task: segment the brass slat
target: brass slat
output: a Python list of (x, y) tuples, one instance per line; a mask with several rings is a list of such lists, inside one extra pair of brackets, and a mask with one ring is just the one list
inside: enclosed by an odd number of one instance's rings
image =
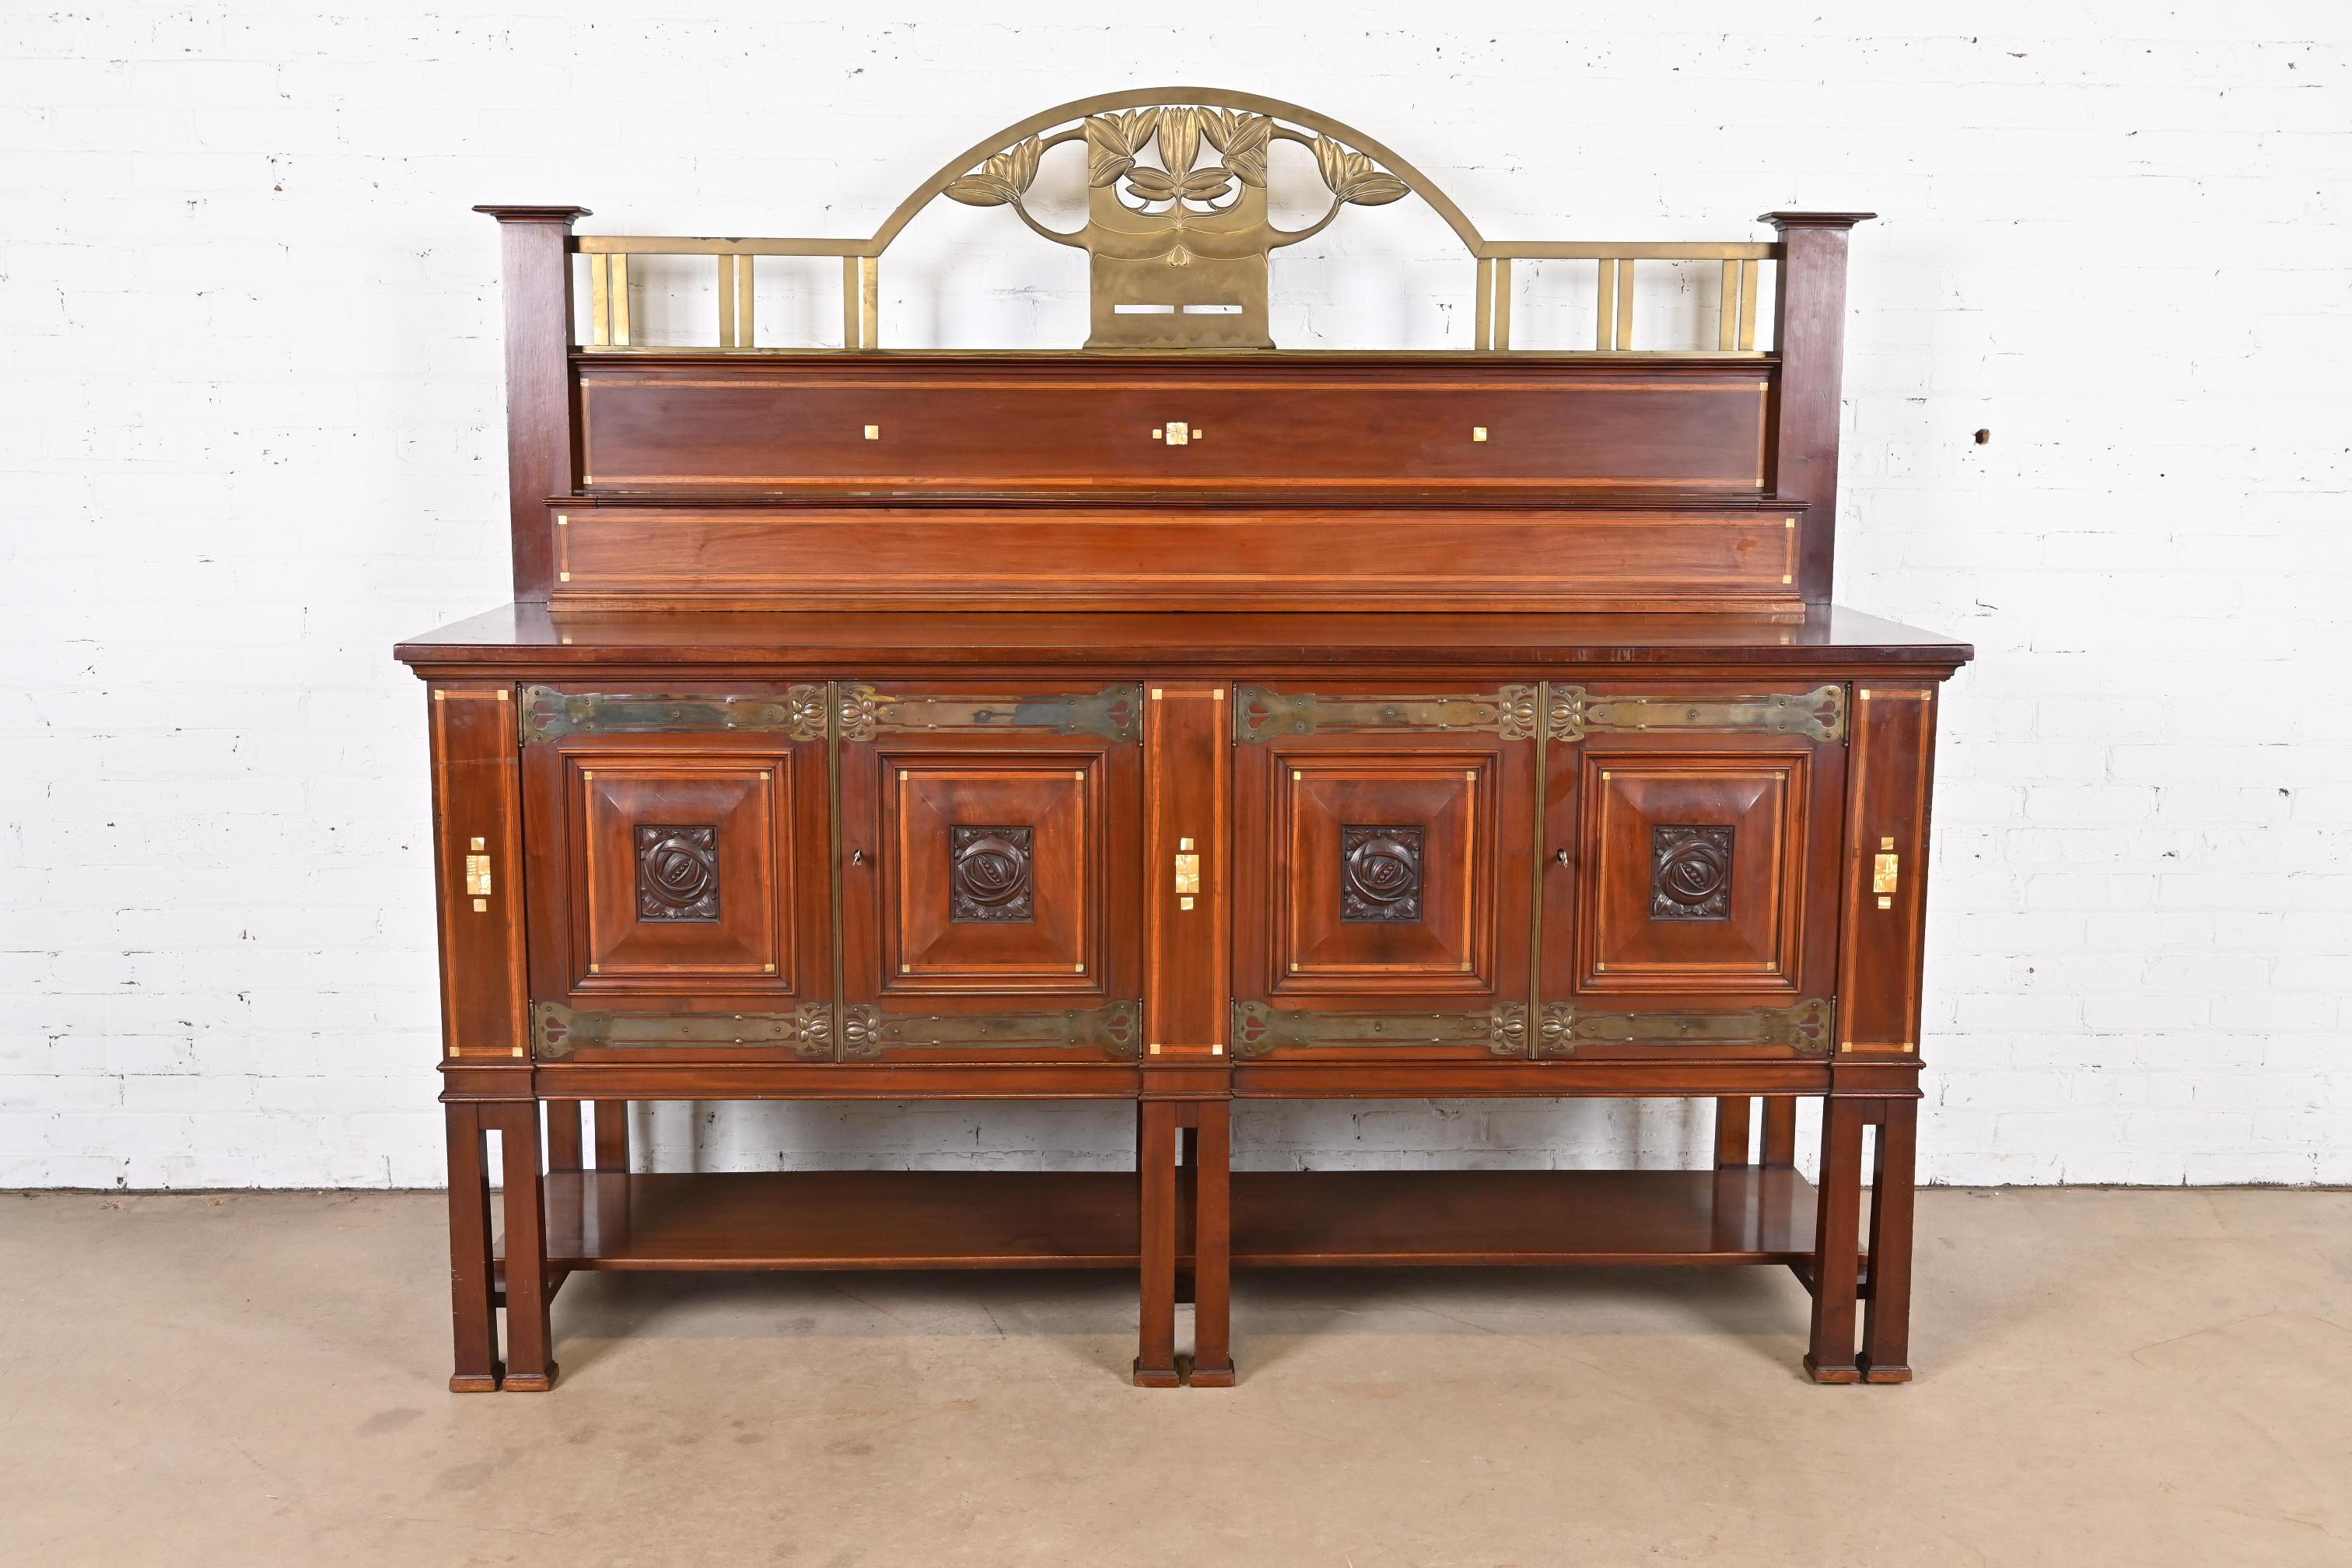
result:
[(1735, 349), (1738, 335), (1739, 276), (1745, 264), (1736, 260), (1726, 260), (1721, 264), (1718, 320), (1718, 351), (1727, 351)]
[(1235, 1059), (1253, 1059), (1286, 1047), (1402, 1047), (1483, 1043), (1494, 1056), (1526, 1056), (1528, 1007), (1525, 1003), (1512, 1003), (1476, 1012), (1351, 1011), (1335, 1012), (1277, 1009), (1263, 1002), (1236, 1000), (1233, 1005), (1233, 1054)]
[(1617, 274), (1618, 261), (1613, 258), (1602, 258), (1598, 262), (1598, 290), (1596, 298), (1596, 350), (1610, 351), (1615, 349)]
[(1756, 260), (1748, 260), (1742, 264), (1741, 274), (1739, 312), (1740, 330), (1737, 347), (1739, 352), (1753, 352), (1755, 343), (1757, 322), (1757, 310), (1760, 266)]
[(618, 347), (630, 346), (631, 330), (629, 288), (629, 256), (620, 252), (611, 258), (612, 344)]
[(574, 1010), (561, 1003), (541, 1002), (532, 1008), (532, 1043), (535, 1060), (562, 1060), (583, 1046), (634, 1049), (656, 1048), (782, 1047), (805, 1059), (829, 1058), (834, 1053), (833, 1007), (829, 1003), (805, 1003), (788, 1012), (674, 1014)]
[(972, 1049), (1073, 1048), (1098, 1050), (1115, 1059), (1134, 1059), (1139, 1056), (1141, 1002), (1122, 1000), (1092, 1009), (993, 1014), (917, 1015), (885, 1013), (873, 1005), (853, 1004), (843, 1008), (844, 1057), (868, 1059), (887, 1050), (929, 1048)]
[(605, 347), (611, 344), (610, 285), (610, 258), (604, 254), (592, 255), (590, 265), (592, 289), (592, 346)]
[(521, 715), (526, 743), (547, 743), (569, 735), (698, 731), (782, 731), (794, 741), (820, 741), (825, 734), (824, 687), (812, 684), (792, 686), (782, 699), (761, 697), (697, 697), (565, 692), (535, 684), (524, 688)]
[(737, 347), (735, 268), (737, 260), (736, 257), (722, 255), (717, 258), (718, 331), (719, 348)]
[(1632, 351), (1633, 339), (1633, 307), (1635, 279), (1635, 259), (1625, 257), (1618, 262), (1615, 289), (1616, 322), (1613, 347), (1620, 352)]
[(1828, 1000), (1813, 1000), (1788, 1007), (1725, 1012), (1580, 1012), (1568, 1003), (1544, 1003), (1538, 1017), (1535, 1054), (1541, 1060), (1575, 1056), (1578, 1045), (1620, 1045), (1772, 1046), (1827, 1056), (1832, 1037), (1832, 1005)]
[(1114, 685), (1092, 693), (968, 698), (906, 696), (879, 692), (872, 685), (852, 683), (837, 686), (835, 705), (837, 733), (846, 741), (866, 741), (880, 731), (1041, 731), (1062, 735), (1091, 734), (1118, 742), (1140, 742), (1142, 735), (1142, 687), (1135, 684)]
[(1238, 689), (1234, 710), (1235, 739), (1242, 743), (1261, 743), (1281, 736), (1402, 729), (1492, 731), (1509, 741), (1530, 739), (1536, 732), (1539, 706), (1536, 686), (1508, 685), (1493, 693), (1327, 697), (1310, 693), (1280, 692), (1246, 684)]
[(1832, 683), (1807, 691), (1695, 697), (1633, 695), (1591, 695), (1583, 687), (1549, 685), (1545, 708), (1547, 727), (1552, 740), (1573, 742), (1588, 733), (1696, 731), (1718, 731), (1795, 734), (1820, 741), (1843, 739), (1846, 729), (1846, 689)]
[(1783, 247), (1777, 242), (1637, 242), (1573, 241), (1488, 241), (1478, 249), (1480, 257), (1538, 259), (1611, 259), (1622, 258), (1664, 260), (1720, 260), (1740, 258), (1758, 260), (1778, 258)]

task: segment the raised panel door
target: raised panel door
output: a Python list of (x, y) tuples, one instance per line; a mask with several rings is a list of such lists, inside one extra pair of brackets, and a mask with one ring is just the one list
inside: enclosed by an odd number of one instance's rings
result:
[(840, 851), (845, 1056), (851, 1059), (1126, 1060), (1140, 1055), (1140, 829), (1142, 688), (1132, 685), (947, 687), (906, 683), (845, 683), (835, 686), (842, 830)]
[(1234, 1058), (1438, 1059), (1527, 1055), (1529, 999), (1530, 852), (1535, 829), (1537, 689), (1532, 684), (1479, 689), (1322, 686), (1310, 689), (1244, 686), (1235, 692)]

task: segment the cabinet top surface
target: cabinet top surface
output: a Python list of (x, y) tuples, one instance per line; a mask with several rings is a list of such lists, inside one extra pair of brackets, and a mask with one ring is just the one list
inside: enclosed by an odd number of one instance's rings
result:
[(1946, 673), (1974, 656), (1970, 645), (1840, 606), (1814, 606), (1800, 620), (1769, 621), (1707, 616), (1564, 614), (1025, 613), (814, 614), (688, 612), (582, 614), (517, 602), (403, 641), (395, 657), (426, 673), (460, 668), (811, 667), (866, 672), (887, 668), (1086, 667), (1096, 668), (1220, 667), (1265, 670), (1295, 667), (1462, 666), (1493, 667), (1899, 666), (1922, 673)]

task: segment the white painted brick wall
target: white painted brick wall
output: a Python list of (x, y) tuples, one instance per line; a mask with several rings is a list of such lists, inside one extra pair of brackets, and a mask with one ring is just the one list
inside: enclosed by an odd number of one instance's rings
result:
[[(1842, 599), (1973, 638), (1982, 657), (1948, 692), (1929, 973), (1927, 1173), (1940, 1181), (2352, 1181), (2352, 34), (2340, 4), (2199, 6), (1666, 4), (1183, 7), (1180, 17), (1030, 4), (1017, 26), (909, 4), (874, 22), (758, 0), (586, 0), (535, 10), (355, 4), (123, 4), (0, 14), (0, 1185), (432, 1184), (440, 1176), (421, 689), (387, 658), (394, 639), (505, 596), (496, 246), (479, 200), (582, 201), (605, 232), (866, 232), (940, 157), (998, 125), (1064, 99), (1140, 81), (1207, 80), (1297, 100), (1362, 126), (1422, 163), (1492, 235), (1534, 237), (1738, 237), (1775, 206), (1877, 208), (1854, 245)], [(1677, 1162), (1704, 1142), (1704, 1116), (1674, 1103), (1244, 1108), (1243, 1157), (1260, 1163)], [(669, 1158), (727, 1162), (1113, 1165), (1130, 1136), (1117, 1110), (653, 1107), (642, 1130)], [(1069, 343), (1079, 328), (1076, 265), (989, 212), (928, 216), (886, 270), (889, 342)], [(1279, 328), (1288, 344), (1461, 342), (1469, 276), (1424, 213), (1355, 214), (1318, 254), (1281, 260)], [(1573, 342), (1571, 295), (1534, 282), (1520, 302), (1529, 335)], [(761, 313), (784, 338), (829, 331), (830, 292)]]

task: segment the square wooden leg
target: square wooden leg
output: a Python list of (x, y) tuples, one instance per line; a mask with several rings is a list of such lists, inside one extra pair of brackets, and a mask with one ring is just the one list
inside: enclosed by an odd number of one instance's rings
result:
[(1796, 1098), (1792, 1096), (1769, 1096), (1762, 1099), (1762, 1126), (1759, 1163), (1768, 1166), (1792, 1167), (1795, 1163), (1796, 1121)]
[(1753, 1098), (1745, 1096), (1720, 1098), (1716, 1100), (1716, 1162), (1717, 1170), (1752, 1164), (1751, 1132)]
[(569, 1171), (585, 1168), (583, 1154), (583, 1120), (580, 1101), (552, 1100), (545, 1103), (546, 1168), (551, 1171)]
[(452, 1392), (489, 1392), (499, 1389), (503, 1369), (497, 1358), (497, 1326), (493, 1290), (489, 1197), (484, 1131), (478, 1106), (471, 1102), (448, 1102), (445, 1107), (447, 1146), (449, 1227), (455, 1367), (449, 1384)]
[(1199, 1103), (1197, 1137), (1188, 1142), (1194, 1184), (1193, 1224), (1195, 1347), (1190, 1382), (1195, 1387), (1231, 1387), (1236, 1377), (1230, 1348), (1231, 1205), (1230, 1200), (1230, 1100), (1211, 1100)]
[(626, 1173), (631, 1167), (631, 1146), (627, 1101), (594, 1101), (593, 1122), (594, 1150), (594, 1168), (600, 1171)]
[(1875, 1152), (1869, 1237), (1870, 1292), (1864, 1311), (1861, 1368), (1864, 1381), (1874, 1384), (1909, 1382), (1908, 1339), (1914, 1228), (1914, 1205), (1917, 1100), (1883, 1101)]
[(507, 1346), (506, 1371), (500, 1387), (509, 1392), (544, 1392), (553, 1387), (559, 1369), (551, 1355), (551, 1295), (545, 1254), (544, 1189), (541, 1160), (540, 1115), (537, 1101), (508, 1101), (489, 1108), (503, 1144)]
[(1174, 1289), (1176, 1236), (1176, 1155), (1177, 1106), (1169, 1100), (1139, 1101), (1138, 1168), (1139, 1189), (1139, 1350), (1132, 1372), (1139, 1387), (1176, 1387), (1181, 1383), (1174, 1352)]
[(1863, 1101), (1832, 1096), (1823, 1100), (1822, 1160), (1819, 1178), (1811, 1343), (1803, 1366), (1815, 1383), (1849, 1384), (1862, 1381), (1856, 1359), (1856, 1309), (1859, 1285), (1860, 1212), (1863, 1135), (1868, 1114)]

